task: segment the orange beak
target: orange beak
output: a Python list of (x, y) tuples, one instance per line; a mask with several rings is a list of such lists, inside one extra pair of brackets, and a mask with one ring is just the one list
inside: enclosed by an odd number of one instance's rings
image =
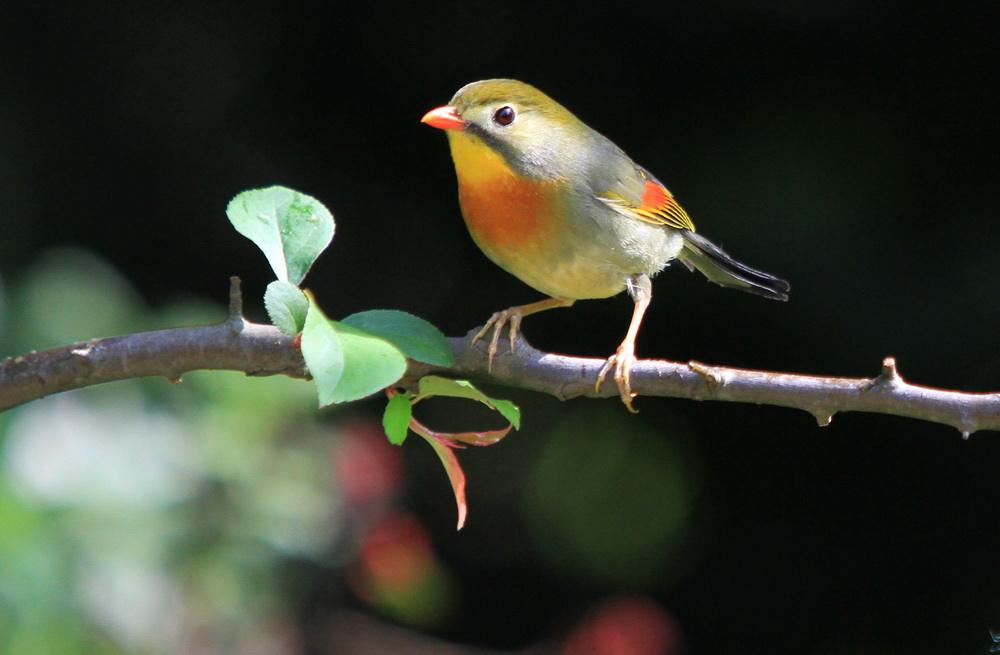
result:
[(463, 130), (468, 126), (468, 122), (463, 119), (459, 116), (455, 107), (451, 106), (442, 106), (428, 112), (422, 117), (421, 122), (436, 128), (446, 130), (452, 129), (457, 130)]

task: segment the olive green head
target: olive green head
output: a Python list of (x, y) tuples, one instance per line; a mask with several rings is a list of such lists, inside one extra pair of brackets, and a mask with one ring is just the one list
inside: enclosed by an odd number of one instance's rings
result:
[(547, 177), (570, 174), (575, 160), (586, 154), (591, 130), (566, 108), (533, 86), (516, 80), (506, 79), (493, 79), (469, 83), (456, 93), (450, 103), (459, 117), (467, 123), (462, 135), (455, 134), (453, 138), (472, 137), (481, 139), (504, 157), (514, 168), (531, 177)]

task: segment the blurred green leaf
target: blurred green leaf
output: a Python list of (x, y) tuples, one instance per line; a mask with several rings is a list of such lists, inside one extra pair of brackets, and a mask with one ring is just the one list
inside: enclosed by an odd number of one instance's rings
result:
[(383, 414), (382, 423), (384, 429), (390, 443), (400, 446), (406, 438), (412, 414), (412, 407), (410, 398), (402, 394), (397, 394), (390, 397)]
[(525, 495), (528, 523), (541, 552), (549, 562), (574, 576), (613, 584), (650, 585), (666, 573), (674, 574), (684, 566), (677, 553), (687, 530), (695, 493), (689, 463), (677, 448), (670, 432), (656, 429), (604, 406), (579, 411), (569, 415), (544, 442), (539, 455), (531, 460), (528, 484)]
[(104, 260), (86, 251), (59, 247), (47, 252), (28, 270), (23, 282), (12, 292), (9, 301), (10, 324), (16, 338), (9, 346), (16, 351), (64, 345), (85, 339), (142, 330), (148, 327), (143, 315), (146, 310), (141, 299), (126, 279)]
[(326, 449), (322, 447), (328, 440), (313, 442), (305, 441), (283, 452), (280, 458), (273, 457), (255, 472), (253, 482), (244, 489), (249, 501), (250, 521), (246, 524), (254, 537), (279, 552), (300, 557), (322, 558), (327, 554), (330, 544), (328, 517), (336, 508), (336, 496), (331, 493), (330, 469), (322, 465)]
[(343, 319), (343, 323), (349, 324), (381, 337), (398, 347), (408, 358), (439, 366), (451, 366), (454, 362), (453, 352), (442, 332), (430, 323), (414, 315), (399, 310), (371, 310), (353, 314)]
[(515, 429), (520, 429), (520, 410), (512, 401), (491, 398), (477, 388), (470, 382), (466, 380), (456, 380), (432, 375), (423, 377), (420, 381), (418, 398), (434, 396), (440, 396), (471, 399), (479, 402), (497, 411), (513, 425)]
[(274, 186), (269, 188), (245, 191), (237, 195), (229, 204), (226, 211), (230, 221), (237, 231), (251, 240), (263, 251), (278, 279), (295, 284), (300, 283), (317, 257), (331, 242), (334, 232), (334, 218), (324, 205), (312, 197), (281, 186)]
[(310, 304), (302, 334), (301, 349), (304, 359), (315, 382), (321, 408), (339, 400), (338, 386), (345, 370), (345, 359), (341, 341), (332, 323), (323, 313), (310, 295), (308, 297)]
[[(307, 382), (280, 377), (248, 378), (240, 373), (200, 371), (184, 375), (184, 384), (168, 385), (161, 380), (119, 382), (52, 397), (0, 415), (0, 442), (4, 454), (0, 488), (0, 653), (127, 654), (173, 652), (181, 607), (197, 607), (197, 621), (227, 635), (244, 635), (265, 623), (288, 599), (279, 579), (286, 558), (326, 559), (343, 526), (338, 488), (331, 483), (330, 443), (338, 437), (338, 428), (313, 422), (316, 393)], [(99, 335), (125, 333), (154, 326), (207, 324), (223, 320), (226, 311), (219, 303), (187, 298), (149, 313), (124, 279), (103, 261), (86, 252), (59, 249), (24, 272), (17, 287), (10, 287), (8, 319), (16, 319), (17, 351)], [(216, 646), (220, 651), (237, 649), (225, 636)]]
[(93, 627), (82, 621), (82, 617), (76, 616), (69, 612), (39, 617), (32, 617), (32, 621), (12, 625), (10, 629), (0, 633), (0, 652), (16, 655), (42, 653), (64, 655), (124, 655), (129, 652), (95, 633)]
[(265, 307), (272, 323), (284, 333), (293, 336), (302, 331), (309, 308), (309, 302), (300, 289), (294, 285), (281, 280), (275, 280), (268, 285), (264, 297)]
[(9, 327), (7, 324), (7, 314), (8, 314), (4, 281), (2, 276), (0, 276), (0, 353), (6, 352), (8, 347), (6, 342), (9, 338)]

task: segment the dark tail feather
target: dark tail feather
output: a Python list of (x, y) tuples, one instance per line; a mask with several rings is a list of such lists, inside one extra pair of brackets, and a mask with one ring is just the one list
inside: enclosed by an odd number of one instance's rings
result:
[(788, 300), (789, 283), (772, 275), (751, 268), (737, 261), (707, 239), (691, 231), (683, 230), (684, 245), (679, 257), (689, 269), (695, 268), (711, 281), (725, 287), (734, 288), (772, 299), (784, 301)]

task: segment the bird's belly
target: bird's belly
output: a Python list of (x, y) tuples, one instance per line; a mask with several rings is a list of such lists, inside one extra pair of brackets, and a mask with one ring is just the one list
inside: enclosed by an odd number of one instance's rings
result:
[(628, 276), (615, 267), (599, 266), (595, 261), (574, 257), (554, 264), (543, 263), (524, 268), (519, 273), (515, 273), (522, 281), (545, 294), (553, 297), (576, 300), (612, 297), (624, 290)]
[[(489, 185), (463, 184), (460, 179), (459, 193), (462, 212), (471, 235), (476, 243), (492, 261), (530, 286), (549, 296), (570, 299), (604, 298), (621, 293), (630, 274), (655, 273), (676, 253), (657, 252), (651, 257), (622, 247), (621, 235), (602, 233), (607, 226), (593, 225), (593, 219), (565, 211), (554, 187), (529, 180), (494, 178)], [(659, 228), (639, 224), (641, 229), (653, 228), (664, 241), (669, 236)], [(608, 217), (621, 222), (621, 217)]]

